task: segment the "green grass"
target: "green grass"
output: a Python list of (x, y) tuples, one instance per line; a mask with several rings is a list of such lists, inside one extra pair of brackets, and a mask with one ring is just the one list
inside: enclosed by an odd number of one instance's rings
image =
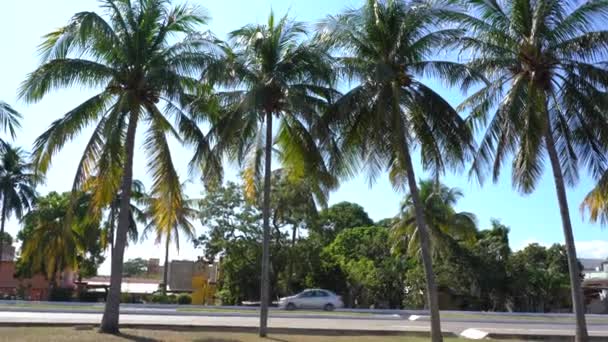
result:
[[(463, 313), (441, 313), (441, 319), (478, 319), (508, 321), (512, 320), (515, 321), (538, 321), (562, 323), (574, 323), (575, 321), (573, 317), (545, 317), (521, 315), (484, 315), (472, 313), (471, 314)], [(604, 323), (608, 324), (608, 316), (604, 317), (587, 317), (587, 323)]]
[[(47, 342), (62, 341), (80, 342), (131, 341), (143, 341), (147, 342), (162, 341), (224, 342), (330, 342), (424, 342), (429, 340), (425, 337), (413, 337), (404, 335), (398, 336), (325, 336), (303, 335), (272, 335), (267, 338), (259, 338), (256, 334), (248, 333), (181, 331), (140, 329), (121, 329), (121, 336), (111, 336), (99, 334), (94, 327), (0, 327), (0, 341), (21, 341), (26, 342), (43, 341)], [(457, 338), (444, 338), (445, 342), (461, 342), (469, 340)]]
[(0, 308), (19, 308), (30, 309), (28, 308), (35, 309), (67, 309), (65, 308), (76, 310), (84, 310), (99, 311), (103, 311), (103, 306), (85, 305), (77, 305), (79, 306), (73, 305), (64, 305), (42, 304), (24, 304), (18, 303), (20, 304), (4, 304), (0, 305)]

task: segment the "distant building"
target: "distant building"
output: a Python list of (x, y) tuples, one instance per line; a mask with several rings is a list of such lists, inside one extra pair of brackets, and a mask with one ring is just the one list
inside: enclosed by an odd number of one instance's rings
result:
[[(131, 277), (123, 277), (121, 284), (121, 293), (125, 293), (139, 295), (151, 294), (158, 291), (160, 282), (158, 279), (154, 279)], [(85, 279), (80, 284), (85, 287), (91, 289), (97, 289), (106, 291), (109, 289), (110, 281), (110, 276), (97, 276)]]
[(604, 314), (608, 313), (608, 259), (581, 259), (579, 260), (583, 265), (583, 273), (585, 278), (582, 285), (587, 303), (587, 310), (589, 313)]
[(156, 258), (152, 258), (148, 260), (147, 271), (147, 275), (161, 274), (162, 268), (160, 265), (160, 259)]
[(0, 257), (0, 261), (7, 261), (11, 262), (14, 261), (15, 255), (15, 247), (14, 247), (10, 244), (5, 243), (4, 245), (3, 243), (2, 254)]
[(589, 270), (585, 272), (585, 279), (607, 279), (608, 281), (608, 259), (602, 261), (597, 265), (596, 266), (594, 270)]
[(597, 272), (598, 271), (602, 268), (602, 264), (606, 262), (606, 259), (592, 258), (579, 258), (579, 262), (583, 265), (582, 273), (586, 275), (589, 273)]
[(207, 281), (209, 283), (215, 284), (217, 280), (218, 264), (208, 264), (201, 261), (179, 260), (174, 260), (170, 262), (168, 276), (168, 287), (171, 292), (193, 292), (193, 285), (192, 281), (194, 277), (204, 277)]
[[(17, 298), (27, 300), (48, 300), (51, 288), (51, 283), (44, 275), (40, 273), (28, 278), (17, 278), (15, 275), (15, 261), (2, 261), (0, 264), (0, 298)], [(74, 287), (73, 279), (75, 274), (70, 270), (65, 270), (59, 277), (58, 283), (60, 287), (65, 288)]]

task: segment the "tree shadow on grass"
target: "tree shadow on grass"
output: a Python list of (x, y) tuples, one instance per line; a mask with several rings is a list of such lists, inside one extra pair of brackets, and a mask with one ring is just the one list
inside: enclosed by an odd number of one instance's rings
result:
[[(209, 337), (211, 338), (207, 338), (197, 339), (192, 342), (242, 342), (239, 340), (233, 339), (217, 338)], [(290, 342), (287, 340), (277, 338), (267, 337), (268, 338), (264, 338), (264, 340), (275, 342)]]
[(140, 342), (157, 342), (162, 341), (153, 338), (149, 338), (147, 337), (134, 335), (123, 333), (119, 333), (117, 336), (121, 338), (125, 339), (129, 341)]

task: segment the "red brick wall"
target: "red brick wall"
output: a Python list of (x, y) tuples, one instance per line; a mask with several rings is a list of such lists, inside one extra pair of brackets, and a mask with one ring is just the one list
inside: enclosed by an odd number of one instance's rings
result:
[(44, 300), (48, 299), (49, 283), (42, 274), (37, 274), (31, 278), (21, 279), (15, 279), (14, 275), (15, 271), (15, 266), (14, 262), (0, 262), (0, 294), (16, 295), (18, 291), (18, 288), (22, 286), (25, 290), (26, 299), (37, 300)]

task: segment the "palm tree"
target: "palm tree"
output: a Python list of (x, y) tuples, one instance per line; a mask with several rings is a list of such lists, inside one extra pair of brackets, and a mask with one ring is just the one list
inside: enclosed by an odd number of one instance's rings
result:
[[(147, 195), (144, 184), (139, 180), (133, 180), (131, 192), (131, 199), (129, 215), (128, 242), (137, 243), (139, 239), (138, 223), (145, 225), (147, 224), (147, 218), (145, 212), (139, 207), (145, 203), (147, 199)], [(108, 206), (108, 215), (105, 223), (107, 240), (109, 242), (110, 254), (112, 257), (114, 253), (115, 237), (115, 229), (118, 222), (118, 214), (120, 207), (121, 195), (119, 192), (113, 199)]]
[(493, 179), (497, 181), (504, 159), (513, 153), (512, 176), (514, 187), (525, 193), (532, 192), (542, 175), (545, 156), (549, 158), (555, 184), (567, 250), (574, 311), (577, 319), (576, 341), (586, 341), (588, 337), (585, 320), (585, 308), (582, 295), (573, 234), (565, 188), (566, 184), (576, 184), (579, 167), (586, 167), (594, 177), (599, 177), (606, 166), (605, 152), (608, 147), (608, 124), (604, 112), (608, 102), (605, 91), (608, 81), (608, 73), (603, 64), (608, 56), (608, 31), (600, 24), (608, 20), (608, 1), (569, 2), (556, 0), (531, 1), (525, 0), (510, 2), (469, 0), (465, 12), (453, 14), (452, 18), (460, 23), (469, 34), (457, 41), (470, 56), (469, 67), (487, 77), (486, 83), (459, 106), (464, 110), (469, 110), (473, 118), (488, 126), (474, 160), (472, 170), (482, 181), (487, 170), (492, 170)]
[(196, 231), (191, 220), (199, 216), (199, 211), (194, 207), (199, 200), (190, 200), (185, 197), (183, 183), (181, 187), (168, 196), (148, 199), (148, 207), (146, 211), (146, 216), (150, 217), (150, 221), (144, 230), (142, 240), (146, 238), (148, 233), (153, 231), (156, 235), (156, 243), (160, 244), (163, 239), (165, 239), (165, 258), (162, 288), (163, 294), (166, 294), (168, 282), (169, 256), (169, 248), (172, 241), (179, 252), (179, 241), (180, 233), (186, 237), (188, 241), (193, 241), (196, 237)]
[(368, 0), (363, 7), (346, 11), (339, 15), (329, 17), (320, 24), (318, 30), (319, 39), (326, 42), (342, 55), (339, 59), (343, 76), (355, 86), (337, 102), (327, 116), (327, 120), (338, 128), (341, 134), (342, 163), (349, 162), (357, 166), (359, 160), (363, 162), (369, 172), (370, 182), (374, 180), (381, 171), (388, 170), (390, 180), (396, 189), (403, 189), (407, 184), (415, 211), (416, 224), (418, 228), (427, 288), (428, 306), (431, 312), (431, 328), (433, 341), (442, 341), (436, 286), (431, 262), (429, 230), (426, 223), (423, 204), (417, 186), (411, 155), (414, 148), (420, 147), (423, 167), (437, 176), (450, 166), (461, 165), (469, 153), (472, 136), (465, 123), (454, 109), (438, 94), (419, 80), (416, 76), (437, 76), (454, 84), (459, 78), (468, 81), (474, 77), (466, 69), (458, 64), (444, 61), (433, 61), (426, 59), (441, 42), (458, 36), (459, 31), (450, 29), (433, 30), (436, 14), (441, 9), (416, 2)]
[(0, 256), (2, 255), (3, 247), (3, 238), (5, 227), (5, 222), (14, 214), (17, 219), (21, 219), (25, 212), (29, 211), (36, 198), (36, 192), (37, 176), (32, 172), (32, 168), (30, 163), (26, 161), (27, 157), (24, 152), (19, 148), (4, 144), (4, 148), (0, 153), (0, 196), (2, 199), (2, 207), (0, 211)]
[[(16, 129), (20, 128), (19, 120), (22, 118), (21, 114), (11, 107), (10, 105), (3, 101), (0, 101), (0, 128), (6, 132), (7, 130), (13, 140), (16, 136)], [(0, 139), (0, 147), (4, 148), (4, 145), (7, 143), (2, 139)]]
[[(207, 68), (204, 75), (207, 81), (222, 90), (216, 94), (224, 112), (211, 129), (212, 136), (216, 136), (216, 151), (226, 153), (244, 167), (243, 175), (246, 183), (246, 193), (249, 198), (255, 198), (256, 184), (263, 183), (263, 245), (260, 326), (260, 336), (266, 336), (269, 298), (269, 261), (271, 166), (273, 147), (276, 142), (280, 160), (284, 167), (295, 175), (309, 174), (331, 188), (333, 180), (325, 166), (325, 156), (317, 144), (322, 131), (321, 127), (313, 128), (321, 111), (336, 93), (331, 89), (332, 73), (331, 57), (316, 45), (303, 41), (306, 34), (304, 24), (290, 20), (287, 16), (277, 19), (271, 12), (266, 25), (248, 25), (230, 33), (229, 43), (220, 43), (217, 60)], [(280, 120), (276, 140), (273, 139), (273, 117)], [(262, 170), (264, 170), (263, 182), (258, 182)]]
[(608, 223), (608, 173), (605, 173), (598, 182), (596, 186), (586, 195), (580, 206), (580, 210), (583, 216), (585, 216), (586, 212), (589, 211), (589, 217), (591, 222), (596, 223), (598, 220), (603, 227)]
[(94, 220), (88, 213), (91, 198), (89, 194), (81, 193), (76, 194), (51, 192), (47, 195), (38, 199), (34, 207), (24, 218), (24, 227), (20, 235), (24, 239), (21, 258), (27, 261), (30, 273), (43, 272), (54, 286), (58, 278), (66, 269), (77, 270), (79, 261), (86, 257), (87, 252), (91, 246), (98, 243), (97, 239), (100, 235), (99, 222)]
[[(449, 187), (431, 180), (424, 180), (419, 183), (419, 195), (423, 204), (426, 223), (430, 233), (431, 245), (435, 254), (440, 254), (451, 248), (453, 241), (472, 245), (475, 241), (477, 236), (476, 219), (474, 213), (464, 212), (456, 212), (454, 208), (457, 202), (463, 195), (459, 189)], [(418, 227), (416, 226), (415, 209), (411, 194), (408, 194), (402, 204), (400, 214), (392, 228), (392, 234), (396, 244), (395, 248), (402, 248), (404, 243), (407, 243), (407, 252), (413, 255), (420, 252), (420, 245)]]
[[(117, 334), (123, 258), (129, 224), (129, 210), (132, 193), (133, 171), (133, 159), (137, 127), (145, 125), (147, 129), (143, 146), (149, 157), (148, 167), (153, 179), (152, 195), (160, 195), (180, 185), (170, 153), (167, 134), (182, 142), (198, 146), (191, 164), (193, 170), (208, 161), (205, 136), (198, 127), (202, 114), (190, 115), (182, 109), (193, 98), (187, 94), (198, 94), (197, 80), (190, 77), (208, 60), (208, 54), (203, 51), (207, 45), (207, 39), (195, 31), (207, 19), (198, 8), (182, 5), (170, 8), (166, 0), (100, 0), (106, 17), (93, 12), (78, 12), (67, 25), (46, 35), (41, 47), (42, 65), (27, 77), (21, 87), (20, 96), (29, 102), (38, 101), (52, 90), (75, 85), (90, 87), (101, 91), (55, 121), (35, 142), (34, 163), (37, 170), (46, 172), (55, 153), (91, 123), (95, 126), (79, 164), (74, 183), (74, 190), (79, 191), (93, 174), (99, 183), (93, 196), (93, 204), (103, 208), (117, 193), (121, 194), (109, 292), (101, 325), (101, 332)], [(215, 162), (209, 165), (220, 166)]]

